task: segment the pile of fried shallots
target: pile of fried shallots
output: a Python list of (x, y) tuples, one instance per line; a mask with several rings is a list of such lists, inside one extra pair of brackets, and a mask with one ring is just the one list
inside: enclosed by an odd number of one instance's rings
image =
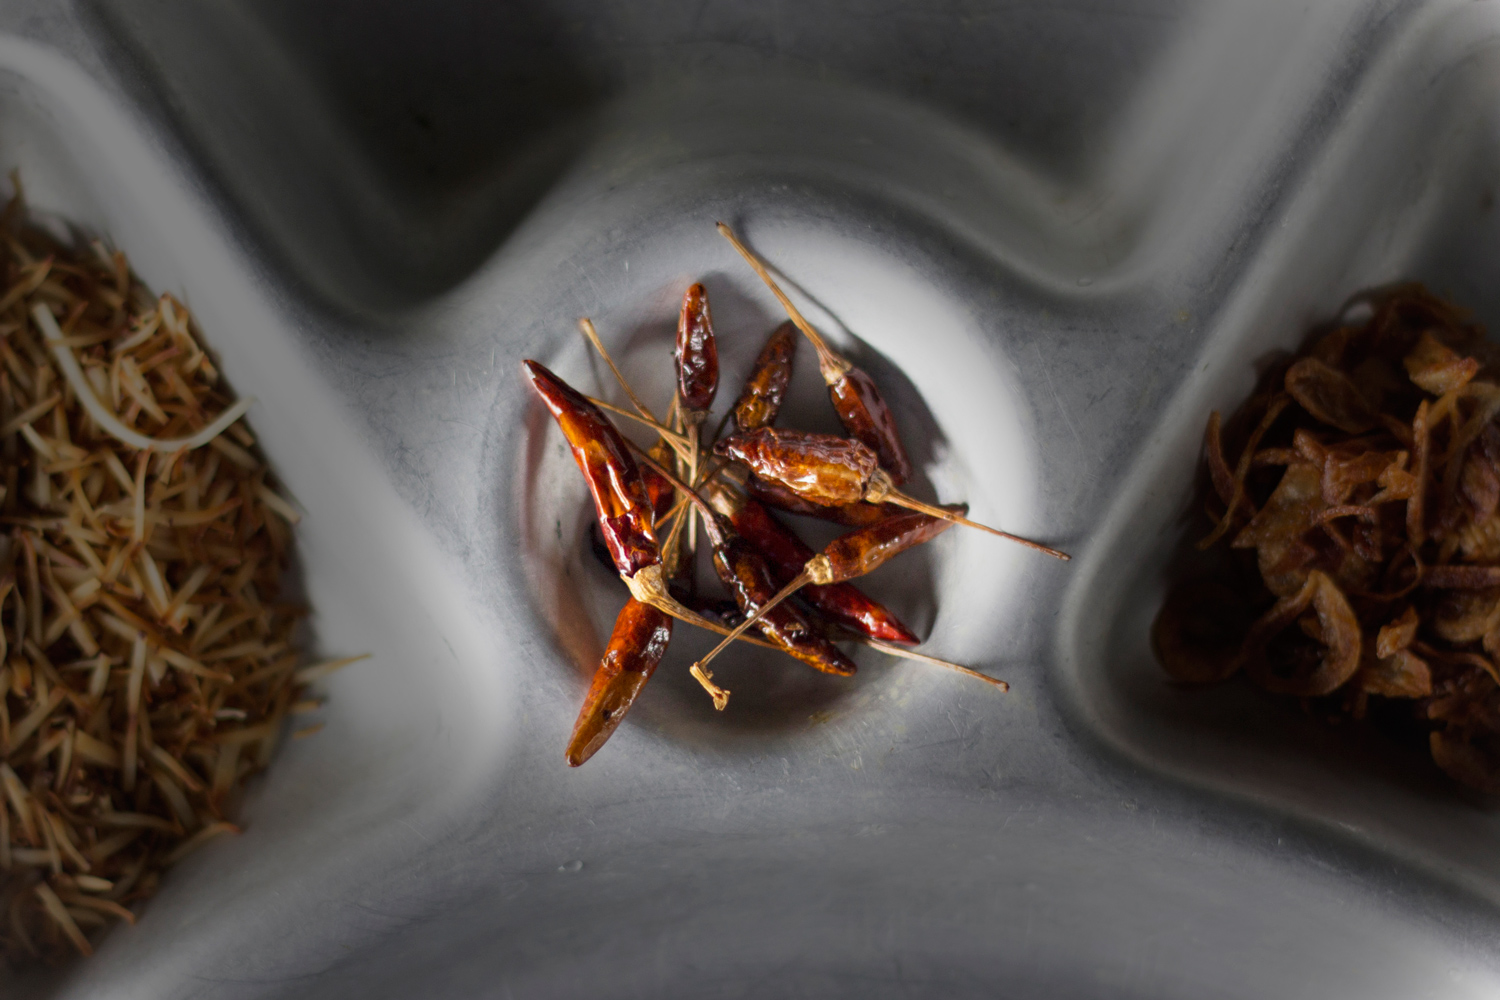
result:
[[(848, 582), (960, 522), (1065, 560), (1067, 554), (968, 520), (963, 505), (940, 507), (913, 498), (899, 489), (913, 471), (891, 413), (873, 379), (832, 349), (782, 292), (758, 258), (721, 223), (719, 230), (775, 294), (791, 318), (772, 333), (734, 405), (716, 425), (710, 416), (719, 383), (717, 346), (704, 285), (692, 285), (682, 299), (675, 356), (677, 392), (661, 418), (631, 389), (586, 318), (579, 326), (619, 379), (634, 409), (628, 410), (583, 395), (536, 361), (524, 361), (524, 374), (565, 436), (595, 503), (600, 556), (630, 590), (566, 748), (567, 763), (581, 766), (607, 741), (657, 667), (678, 620), (725, 635), (719, 646), (690, 669), (721, 711), (730, 698), (705, 666), (736, 637), (778, 650), (824, 673), (847, 678), (856, 666), (836, 643), (848, 640), (954, 669), (1004, 689), (1005, 683), (905, 648), (919, 639), (888, 610)], [(774, 426), (790, 377), (799, 330), (812, 344), (831, 402), (849, 436), (819, 434)], [(851, 529), (815, 553), (773, 511), (816, 516)], [(711, 549), (714, 570), (733, 604), (703, 598), (694, 576), (693, 550), (700, 535)], [(654, 429), (657, 439), (648, 450), (621, 436), (604, 412), (608, 410)]]
[(1208, 514), (1215, 526), (1198, 547), (1218, 546), (1223, 557), (1214, 572), (1180, 581), (1171, 591), (1154, 624), (1153, 639), (1161, 663), (1174, 679), (1194, 683), (1219, 682), (1240, 671), (1268, 692), (1300, 698), (1319, 713), (1363, 719), (1379, 700), (1408, 702), (1427, 735), (1433, 761), (1459, 783), (1500, 794), (1500, 468), (1500, 354), (1466, 313), (1414, 283), (1363, 294), (1344, 311), (1342, 321), (1265, 374), (1257, 392), (1226, 423), (1214, 412), (1206, 432)]

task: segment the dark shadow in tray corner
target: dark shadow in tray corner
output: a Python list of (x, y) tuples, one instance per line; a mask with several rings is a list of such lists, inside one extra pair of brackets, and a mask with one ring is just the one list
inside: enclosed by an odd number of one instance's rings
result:
[(588, 133), (581, 125), (605, 96), (605, 83), (569, 45), (567, 29), (544, 4), (456, 5), (382, 5), (378, 18), (363, 4), (235, 3), (201, 4), (185, 0), (90, 0), (82, 7), (132, 94), (169, 120), (201, 169), (227, 193), (241, 222), (315, 299), (358, 314), (411, 305), (457, 284), (496, 249), (572, 162)]

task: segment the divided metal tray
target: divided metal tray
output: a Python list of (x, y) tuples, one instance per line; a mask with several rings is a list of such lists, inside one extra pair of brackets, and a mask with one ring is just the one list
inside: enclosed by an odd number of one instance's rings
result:
[[(7, 0), (0, 16), (0, 168), (20, 167), (31, 201), (124, 247), (148, 282), (192, 303), (284, 479), (303, 507), (302, 565), (320, 646), (376, 654), (330, 680), (325, 731), (287, 747), (247, 800), (244, 835), (218, 840), (175, 869), (136, 926), (116, 929), (93, 960), (6, 987), (36, 997), (1469, 997), (1500, 988), (1500, 826), (1495, 809), (1368, 733), (1328, 731), (1235, 685), (1189, 694), (1166, 684), (1145, 641), (1167, 557), (1181, 540), (1204, 417), (1244, 396), (1261, 353), (1291, 344), (1359, 287), (1422, 278), (1499, 330), (1500, 4), (1107, 2), (1086, 8), (988, 3), (600, 4), (569, 0), (483, 5)], [(717, 716), (684, 672), (705, 641), (685, 631), (630, 719), (586, 768), (568, 770), (561, 749), (620, 591), (588, 554), (586, 496), (553, 428), (525, 393), (517, 362), (535, 356), (591, 390), (612, 392), (572, 327), (588, 314), (651, 398), (664, 400), (674, 302), (690, 280), (708, 283), (728, 374), (741, 372), (780, 312), (711, 224), (729, 221), (789, 278), (812, 315), (889, 389), (930, 497), (969, 500), (977, 516), (1074, 551), (1069, 566), (957, 531), (870, 584), (929, 635), (932, 650), (1009, 680), (1009, 694), (908, 662), (863, 655), (855, 683), (834, 682), (745, 650), (722, 661), (732, 707)], [(805, 356), (794, 422), (828, 425)]]

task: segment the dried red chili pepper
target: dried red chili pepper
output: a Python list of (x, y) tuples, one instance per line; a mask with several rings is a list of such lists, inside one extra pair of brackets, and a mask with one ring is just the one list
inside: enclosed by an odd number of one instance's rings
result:
[(828, 385), (831, 399), (841, 421), (850, 434), (873, 449), (879, 457), (880, 464), (897, 487), (911, 477), (912, 467), (896, 426), (894, 416), (869, 375), (841, 358), (836, 359), (846, 366), (840, 375), (835, 365), (825, 365), (820, 357), (820, 369)]
[[(675, 354), (678, 383), (679, 416), (687, 431), (688, 453), (685, 464), (678, 467), (690, 481), (696, 482), (699, 474), (700, 440), (701, 428), (716, 394), (719, 371), (717, 351), (706, 290), (699, 282), (691, 286), (684, 295), (680, 311)], [(697, 530), (696, 520), (688, 518), (688, 553), (696, 552)]]
[[(528, 360), (522, 363), (528, 377), (563, 431), (593, 497), (602, 536), (618, 571), (635, 599), (673, 616), (721, 634), (726, 630), (685, 607), (669, 591), (653, 526), (654, 515), (641, 474), (624, 440), (594, 405), (539, 363)], [(700, 672), (693, 674), (721, 709), (727, 702), (729, 693), (713, 684), (708, 676)]]
[[(727, 552), (726, 543), (733, 531), (706, 503), (698, 493), (667, 472), (643, 452), (643, 461), (664, 476), (702, 512), (710, 533), (710, 541), (716, 544), (716, 553)], [(859, 635), (855, 640), (895, 656), (914, 659), (965, 674), (1007, 691), (1007, 683), (959, 665), (879, 640)], [(843, 674), (842, 655), (831, 643), (810, 642), (801, 652), (788, 651), (827, 672)], [(737, 566), (752, 578), (763, 575), (754, 567), (757, 560), (763, 567), (764, 559), (752, 548), (732, 559), (726, 557), (722, 564), (716, 563), (716, 569), (727, 567), (733, 571)], [(697, 663), (690, 670), (705, 688), (709, 688), (712, 675), (704, 672)], [(705, 622), (701, 616), (691, 618), (678, 614), (684, 619), (724, 633), (730, 632), (718, 624)], [(736, 630), (731, 636), (777, 648), (785, 648), (776, 643), (750, 639)], [(728, 692), (722, 692), (723, 698), (715, 697), (716, 708), (724, 708)], [(765, 593), (765, 587), (757, 584), (755, 593)]]
[(876, 454), (860, 441), (828, 434), (765, 427), (724, 438), (715, 444), (714, 453), (745, 463), (758, 478), (782, 485), (804, 500), (824, 506), (843, 506), (865, 499), (872, 481), (880, 470)]
[[(834, 581), (843, 581), (867, 574), (901, 552), (926, 542), (952, 527), (953, 522), (915, 511), (905, 511), (877, 523), (842, 535), (830, 542), (820, 554), (827, 562), (826, 577)], [(965, 505), (955, 505), (954, 513), (968, 509)], [(820, 568), (817, 572), (821, 577), (826, 572)]]
[(797, 342), (796, 326), (787, 320), (775, 329), (760, 353), (733, 411), (735, 426), (741, 432), (772, 425), (778, 413), (791, 378)]
[[(692, 595), (669, 593), (662, 579), (686, 564), (676, 540), (682, 526), (696, 527), (695, 519), (677, 520), (659, 543), (655, 531), (673, 516), (678, 492), (703, 511), (717, 571), (745, 616), (777, 647), (825, 672), (849, 676), (856, 667), (793, 606), (779, 606), (775, 575), (758, 549), (706, 506), (694, 490), (662, 467), (671, 462), (663, 443), (671, 438), (678, 474), (698, 482), (700, 428), (717, 390), (718, 360), (706, 290), (697, 283), (683, 296), (676, 348), (678, 391), (668, 428), (654, 418), (623, 377), (587, 319), (579, 326), (611, 367), (640, 415), (617, 411), (655, 427), (662, 437), (657, 450), (637, 466), (625, 442), (600, 411), (613, 406), (583, 397), (538, 363), (526, 361), (527, 375), (564, 432), (594, 500), (604, 549), (633, 596), (621, 612), (570, 741), (567, 758), (575, 767), (595, 752), (613, 731), (665, 652), (674, 616), (722, 632), (722, 627), (684, 606)], [(908, 476), (910, 467), (889, 412), (872, 379), (832, 352), (787, 302), (794, 321), (814, 341), (835, 408), (848, 429), (868, 443), (831, 462), (801, 490), (824, 487), (852, 464), (859, 489), (836, 519), (862, 522), (881, 511), (874, 504), (858, 504), (859, 496), (879, 501), (889, 495), (906, 506), (951, 518), (956, 515), (895, 494), (892, 485)], [(791, 556), (819, 579), (810, 599), (827, 607), (866, 644), (968, 673), (1004, 688), (1004, 682), (879, 640), (915, 641), (915, 637), (881, 607), (854, 589), (837, 585), (829, 574), (864, 572), (899, 550), (945, 529), (948, 522), (902, 514), (862, 544), (814, 555), (783, 528), (778, 534)], [(741, 431), (763, 428), (774, 420), (789, 382), (796, 341), (791, 325), (782, 324), (766, 344), (733, 414)], [(691, 671), (722, 710), (729, 696), (696, 663)], [(759, 505), (753, 509), (768, 526), (779, 527)], [(846, 443), (829, 437), (827, 447), (837, 452)]]
[(670, 513), (676, 503), (676, 492), (674, 487), (663, 477), (648, 467), (642, 467), (640, 470), (649, 501), (653, 511), (654, 524), (659, 526)]
[(777, 482), (765, 480), (753, 475), (745, 475), (743, 487), (745, 492), (762, 504), (790, 513), (813, 517), (852, 527), (859, 527), (879, 521), (902, 509), (892, 504), (873, 504), (862, 501), (847, 505), (833, 506), (820, 505), (804, 500), (791, 490)]
[(712, 328), (711, 316), (705, 287), (700, 283), (691, 286), (684, 295), (680, 311), (675, 353), (680, 397), (687, 412), (704, 414), (711, 406), (717, 390), (719, 371), (716, 343)]
[(673, 617), (631, 597), (617, 616), (611, 637), (576, 722), (565, 753), (568, 764), (575, 767), (584, 763), (608, 740), (654, 672), (666, 650), (673, 631)]
[(1066, 561), (1071, 557), (1060, 551), (1022, 537), (969, 520), (947, 509), (918, 501), (896, 490), (886, 472), (880, 467), (873, 452), (860, 442), (825, 434), (762, 427), (751, 432), (729, 436), (715, 444), (715, 453), (743, 462), (759, 478), (780, 483), (805, 500), (829, 506), (846, 505), (859, 500), (893, 504), (956, 523), (968, 525)]
[[(767, 593), (764, 576), (756, 566), (757, 561), (764, 569), (764, 559), (751, 547), (744, 545), (738, 553), (730, 553), (726, 547), (732, 531), (695, 491), (676, 478), (642, 451), (642, 460), (664, 476), (703, 513), (716, 554), (724, 557), (716, 565), (716, 570), (742, 571), (746, 580), (762, 579), (748, 594)], [(735, 632), (735, 637), (772, 648), (779, 648), (825, 672), (843, 674), (854, 666), (826, 638), (815, 632), (802, 638), (801, 645), (788, 649), (781, 640), (799, 636), (786, 634), (776, 641), (753, 639)], [(1004, 682), (953, 663), (893, 644), (863, 636), (855, 636), (857, 641), (895, 656), (917, 660), (960, 672), (1005, 690), (1009, 686)], [(726, 635), (730, 630), (678, 605), (662, 608), (680, 618)], [(712, 676), (694, 663), (690, 673), (711, 693), (715, 693), (715, 707), (722, 709), (727, 704), (728, 692), (711, 685)], [(658, 581), (661, 573), (658, 568), (654, 573)], [(640, 589), (632, 585), (633, 594)]]
[[(713, 561), (716, 572), (746, 616), (756, 616), (775, 595), (778, 588), (767, 561), (755, 547), (739, 536), (727, 522), (711, 510), (704, 510), (705, 529), (713, 548)], [(856, 667), (835, 645), (817, 631), (804, 615), (792, 605), (781, 603), (759, 615), (755, 623), (766, 637), (794, 657), (823, 672), (843, 676), (854, 675)]]
[(717, 223), (718, 229), (757, 273), (781, 303), (794, 324), (808, 337), (818, 355), (820, 373), (829, 389), (831, 401), (846, 429), (875, 452), (882, 467), (895, 485), (900, 485), (910, 478), (912, 467), (895, 425), (894, 418), (873, 380), (864, 372), (832, 350), (776, 284), (763, 264), (734, 234), (724, 223)]
[(904, 512), (897, 517), (847, 533), (833, 540), (823, 551), (808, 558), (799, 573), (754, 611), (693, 667), (699, 671), (747, 628), (774, 613), (793, 592), (810, 585), (837, 585), (872, 571), (899, 553), (929, 540), (951, 526), (951, 522), (919, 513)]
[[(815, 552), (757, 502), (743, 496), (724, 484), (715, 481), (705, 485), (705, 497), (718, 512), (729, 519), (732, 526), (766, 557), (779, 584), (785, 585), (798, 576)], [(804, 600), (831, 621), (871, 638), (916, 645), (920, 640), (885, 607), (849, 583), (834, 583), (827, 585), (808, 584), (800, 593)]]
[(597, 407), (539, 363), (529, 360), (522, 362), (530, 382), (561, 428), (593, 497), (604, 541), (621, 576), (629, 581), (642, 570), (660, 563), (651, 502), (636, 464), (622, 438)]

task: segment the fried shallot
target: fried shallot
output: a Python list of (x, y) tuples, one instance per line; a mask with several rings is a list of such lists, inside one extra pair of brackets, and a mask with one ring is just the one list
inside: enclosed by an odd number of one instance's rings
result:
[(1171, 588), (1152, 629), (1153, 646), (1168, 675), (1182, 683), (1220, 682), (1239, 672), (1268, 692), (1314, 702), (1324, 714), (1365, 717), (1371, 698), (1408, 703), (1439, 768), (1464, 785), (1500, 795), (1500, 534), (1500, 355), (1466, 313), (1415, 283), (1363, 293), (1296, 355), (1269, 369), (1257, 390), (1227, 421), (1212, 413), (1206, 431), (1205, 511), (1214, 527), (1198, 546), (1218, 553), (1215, 571), (1199, 568)]

